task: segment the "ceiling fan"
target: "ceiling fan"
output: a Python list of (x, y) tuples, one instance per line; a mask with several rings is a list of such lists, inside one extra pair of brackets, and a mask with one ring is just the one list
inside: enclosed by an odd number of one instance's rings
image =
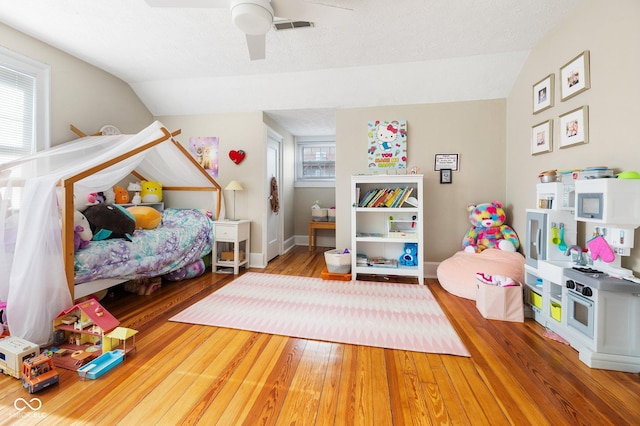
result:
[(278, 29), (291, 28), (312, 27), (319, 21), (329, 22), (344, 19), (352, 9), (334, 4), (326, 4), (319, 0), (314, 1), (310, 0), (144, 0), (152, 7), (193, 8), (229, 8), (233, 24), (245, 34), (251, 60), (265, 59), (265, 34), (275, 25)]

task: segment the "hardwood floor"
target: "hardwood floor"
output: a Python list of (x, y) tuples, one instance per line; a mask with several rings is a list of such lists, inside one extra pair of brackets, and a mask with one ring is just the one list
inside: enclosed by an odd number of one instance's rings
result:
[[(543, 337), (544, 328), (530, 319), (523, 324), (486, 320), (476, 311), (475, 302), (453, 296), (442, 289), (435, 279), (426, 282), (472, 355), (471, 358), (409, 352), (314, 341), (218, 328), (169, 322), (168, 317), (233, 280), (233, 276), (208, 273), (199, 278), (179, 283), (164, 283), (162, 288), (148, 297), (124, 293), (103, 300), (104, 306), (126, 326), (139, 330), (136, 353), (126, 359), (124, 363), (97, 380), (80, 380), (76, 373), (61, 369), (60, 383), (31, 396), (16, 379), (0, 374), (0, 424), (85, 424), (108, 425), (186, 424), (227, 425), (243, 424), (390, 425), (422, 424), (603, 425), (640, 424), (640, 375), (587, 368), (570, 347)], [(324, 262), (322, 247), (310, 252), (301, 245), (257, 272), (320, 277)], [(42, 402), (39, 411), (30, 410), (19, 398), (29, 401), (36, 396)]]

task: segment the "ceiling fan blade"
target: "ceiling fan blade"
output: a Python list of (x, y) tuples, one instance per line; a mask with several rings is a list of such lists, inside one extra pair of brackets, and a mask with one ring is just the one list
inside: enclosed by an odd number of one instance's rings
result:
[(229, 0), (145, 0), (151, 7), (172, 8), (229, 8)]
[(265, 50), (266, 38), (264, 34), (260, 35), (250, 35), (246, 35), (247, 44), (249, 52), (250, 60), (258, 60), (265, 59)]
[(328, 4), (324, 4), (305, 0), (271, 0), (271, 4), (275, 15), (279, 17), (297, 20), (303, 20), (315, 22), (334, 23), (339, 23), (353, 19), (353, 10), (349, 8), (345, 8)]

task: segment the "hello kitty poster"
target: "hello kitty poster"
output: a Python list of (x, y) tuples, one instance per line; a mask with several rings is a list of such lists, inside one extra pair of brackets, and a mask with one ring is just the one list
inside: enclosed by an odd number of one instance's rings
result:
[(399, 120), (389, 121), (377, 120), (368, 122), (368, 167), (371, 169), (406, 169), (407, 165), (407, 124), (406, 120)]
[(190, 137), (190, 149), (192, 154), (196, 160), (212, 177), (217, 178), (218, 176), (218, 165), (219, 161), (218, 152), (219, 142), (217, 137)]

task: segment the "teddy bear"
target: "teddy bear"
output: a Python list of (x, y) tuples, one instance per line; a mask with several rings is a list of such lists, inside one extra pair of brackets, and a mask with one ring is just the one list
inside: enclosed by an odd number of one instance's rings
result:
[(404, 253), (400, 256), (399, 260), (399, 264), (403, 266), (418, 266), (417, 251), (418, 246), (417, 243), (404, 243)]
[(156, 203), (162, 201), (162, 184), (159, 182), (145, 181), (141, 181), (141, 198), (143, 203)]
[(488, 248), (496, 248), (501, 250), (515, 252), (519, 246), (519, 240), (517, 235), (513, 229), (505, 224), (506, 216), (501, 203), (497, 201), (493, 201), (489, 203), (477, 204), (470, 204), (466, 207), (469, 214), (469, 220), (472, 226), (465, 235), (462, 242), (462, 247), (465, 252), (478, 253)]

